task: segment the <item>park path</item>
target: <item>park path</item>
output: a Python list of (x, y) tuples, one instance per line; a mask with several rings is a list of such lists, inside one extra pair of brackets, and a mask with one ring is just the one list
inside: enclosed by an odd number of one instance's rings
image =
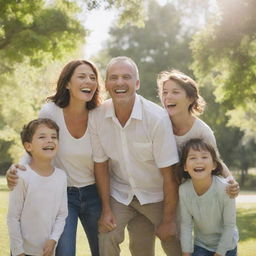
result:
[(239, 203), (256, 203), (256, 195), (240, 195), (236, 198), (236, 202)]

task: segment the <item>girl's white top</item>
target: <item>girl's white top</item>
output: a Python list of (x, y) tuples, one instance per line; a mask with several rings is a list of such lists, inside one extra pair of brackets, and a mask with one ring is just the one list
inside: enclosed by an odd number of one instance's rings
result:
[(26, 166), (27, 171), (22, 171), (18, 170), (18, 182), (13, 191), (10, 192), (9, 199), (9, 206), (7, 218), (12, 255), (18, 255), (22, 253), (30, 255), (39, 256), (43, 255), (43, 249), (46, 241), (52, 239), (58, 242), (60, 236), (63, 231), (65, 223), (65, 220), (68, 214), (67, 203), (67, 182), (65, 173), (56, 167), (53, 174), (47, 177), (40, 176), (27, 165)]
[[(182, 252), (188, 252), (192, 253), (195, 244), (206, 249), (217, 253), (221, 255), (226, 255), (226, 251), (234, 249), (237, 245), (238, 239), (238, 232), (236, 226), (236, 212), (235, 199), (230, 199), (225, 190), (227, 184), (224, 178), (213, 176), (212, 184), (211, 185), (207, 192), (200, 196), (196, 193), (191, 179), (188, 180), (179, 187), (179, 199), (181, 214), (181, 238)], [(192, 235), (194, 229), (194, 239)]]
[(216, 144), (216, 140), (213, 132), (211, 129), (205, 122), (198, 118), (196, 118), (191, 129), (185, 134), (181, 136), (179, 136), (175, 135), (175, 137), (178, 149), (180, 150), (182, 148), (183, 144), (187, 142), (189, 140), (195, 138), (200, 138), (204, 140), (208, 143), (215, 147), (215, 149), (217, 148)]

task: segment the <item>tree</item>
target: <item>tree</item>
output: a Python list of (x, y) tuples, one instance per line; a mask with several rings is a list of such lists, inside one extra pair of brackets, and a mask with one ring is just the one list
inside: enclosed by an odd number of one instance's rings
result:
[(138, 26), (143, 26), (144, 24), (144, 14), (145, 16), (144, 0), (128, 0), (130, 1), (124, 0), (84, 0), (84, 1), (89, 9), (91, 9), (103, 7), (106, 9), (113, 9), (113, 8), (119, 11), (119, 18), (118, 20), (119, 26), (123, 26), (127, 24), (132, 24)]
[[(97, 63), (102, 62), (101, 66), (103, 71), (111, 56), (126, 55), (135, 60), (139, 67), (141, 79), (141, 85), (140, 93), (147, 98), (157, 102), (160, 102), (156, 97), (156, 75), (159, 71), (171, 68), (177, 68), (193, 77), (194, 75), (189, 68), (192, 62), (191, 53), (189, 49), (189, 44), (193, 35), (196, 30), (200, 29), (199, 25), (192, 26), (189, 19), (188, 11), (185, 7), (200, 0), (184, 1), (182, 6), (168, 4), (165, 6), (161, 6), (156, 3), (151, 1), (149, 5), (150, 15), (145, 21), (144, 29), (131, 26), (126, 26), (121, 29), (114, 25), (110, 31), (110, 40), (106, 43), (106, 47), (95, 59)], [(214, 77), (207, 75), (204, 79), (200, 78), (201, 91), (207, 103), (207, 108), (205, 113), (202, 117), (210, 126), (214, 130), (220, 152), (225, 162), (231, 170), (245, 170), (241, 173), (246, 175), (247, 169), (255, 165), (255, 144), (251, 144), (245, 143), (244, 137), (244, 133), (237, 128), (228, 126), (228, 118), (224, 105), (216, 102), (216, 97), (213, 93), (214, 89)], [(203, 11), (205, 7), (196, 9), (198, 13), (202, 12), (212, 20), (212, 14), (206, 15), (207, 11)], [(240, 156), (241, 152), (247, 156), (243, 158)], [(197, 19), (193, 15), (192, 19)]]
[(31, 65), (40, 65), (47, 56), (50, 59), (58, 59), (67, 52), (77, 47), (79, 43), (84, 42), (86, 32), (80, 21), (77, 17), (82, 8), (89, 9), (96, 8), (103, 5), (106, 8), (119, 8), (119, 23), (124, 24), (127, 22), (141, 23), (143, 14), (142, 0), (123, 1), (123, 0), (114, 1), (108, 0), (94, 1), (90, 0), (84, 1), (79, 1), (81, 8), (73, 1), (61, 1), (57, 0), (51, 1), (39, 0), (35, 1), (21, 0), (14, 1), (12, 0), (0, 0), (1, 7), (0, 12), (0, 58), (2, 63), (0, 71), (5, 71), (10, 69), (13, 63), (22, 62), (25, 57), (29, 57)]
[[(125, 55), (131, 57), (138, 65), (140, 71), (141, 87), (140, 91), (142, 95), (154, 101), (158, 101), (156, 97), (157, 93), (156, 80), (156, 74), (161, 71), (168, 68), (177, 68), (185, 72), (190, 73), (188, 66), (191, 62), (191, 53), (188, 47), (188, 44), (191, 38), (191, 34), (182, 35), (180, 32), (183, 24), (181, 22), (180, 17), (180, 13), (173, 4), (168, 4), (162, 7), (154, 1), (150, 1), (148, 7), (150, 14), (146, 20), (143, 28), (127, 25), (121, 28), (117, 26), (113, 26), (110, 31), (110, 38), (106, 44), (106, 49), (102, 53), (105, 60), (107, 59), (106, 56), (112, 56)], [(101, 56), (96, 58), (100, 62)], [(102, 65), (105, 66), (106, 62)]]
[(219, 11), (206, 28), (194, 37), (192, 45), (194, 59), (193, 70), (202, 83), (207, 80), (213, 78), (213, 82), (216, 86), (214, 92), (218, 101), (222, 103), (230, 118), (229, 123), (238, 127), (248, 136), (253, 137), (256, 141), (256, 104), (255, 100), (256, 96), (256, 29), (255, 25), (256, 21), (256, 2), (253, 0), (236, 0), (232, 1), (224, 0), (219, 0)]
[(216, 139), (219, 151), (222, 158), (231, 171), (239, 171), (241, 177), (239, 182), (242, 188), (247, 177), (248, 172), (249, 168), (255, 167), (256, 157), (255, 152), (256, 148), (256, 144), (252, 141), (246, 141), (244, 137), (244, 133), (239, 128), (235, 127), (230, 127), (228, 124), (228, 116), (226, 115), (222, 104), (218, 103), (213, 93), (213, 88), (209, 82), (201, 88), (201, 92), (204, 98), (207, 103), (206, 110), (202, 116), (205, 122), (213, 129)]
[(86, 35), (85, 30), (78, 20), (74, 16), (77, 11), (78, 11), (76, 6), (70, 2), (64, 1), (52, 1), (51, 4), (46, 5), (46, 2), (42, 0), (34, 1), (19, 0), (15, 1), (12, 0), (8, 1), (1, 0), (0, 19), (1, 24), (0, 33), (0, 45), (1, 73), (12, 70), (13, 64), (22, 62), (27, 56), (31, 65), (41, 65), (45, 59), (57, 59), (64, 55), (66, 52), (76, 48), (79, 43), (83, 42), (85, 35)]
[(16, 162), (23, 150), (20, 142), (19, 135), (22, 126), (30, 120), (37, 117), (37, 112), (43, 101), (49, 93), (51, 78), (57, 66), (63, 66), (64, 62), (71, 58), (81, 58), (82, 52), (76, 53), (79, 48), (84, 42), (86, 35), (86, 30), (82, 25), (81, 14), (79, 19), (78, 14), (85, 10), (89, 10), (103, 6), (106, 8), (118, 8), (120, 24), (127, 22), (139, 23), (142, 19), (143, 11), (142, 0), (123, 1), (99, 0), (101, 1), (85, 0), (76, 1), (70, 0), (54, 0), (50, 1), (40, 0), (35, 1), (21, 0), (0, 0), (0, 93), (2, 97), (0, 104), (0, 166), (14, 159)]
[(19, 137), (19, 132), (23, 124), (36, 117), (38, 106), (42, 101), (42, 97), (45, 97), (45, 84), (41, 84), (43, 75), (42, 72), (44, 66), (65, 55), (69, 51), (74, 51), (78, 45), (84, 41), (85, 34), (85, 30), (75, 15), (79, 9), (72, 3), (68, 6), (68, 2), (52, 1), (50, 5), (43, 1), (36, 1), (14, 0), (5, 1), (1, 0), (0, 19), (0, 91), (2, 98), (0, 105), (0, 126), (1, 164), (17, 158), (22, 150)]

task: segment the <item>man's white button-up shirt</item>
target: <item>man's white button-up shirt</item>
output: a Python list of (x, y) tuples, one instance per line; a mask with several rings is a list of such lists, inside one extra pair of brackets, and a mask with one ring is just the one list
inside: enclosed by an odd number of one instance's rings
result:
[(118, 201), (126, 205), (130, 203), (134, 195), (138, 198), (139, 202), (143, 204), (159, 202), (163, 200), (163, 179), (159, 169), (170, 166), (178, 162), (178, 154), (170, 120), (166, 111), (154, 103), (149, 101), (138, 95), (136, 95), (134, 106), (130, 117), (123, 128), (115, 115), (113, 104), (111, 99), (107, 100), (98, 108), (90, 112), (89, 125), (93, 151), (93, 160), (96, 162), (103, 162), (109, 159), (111, 195)]

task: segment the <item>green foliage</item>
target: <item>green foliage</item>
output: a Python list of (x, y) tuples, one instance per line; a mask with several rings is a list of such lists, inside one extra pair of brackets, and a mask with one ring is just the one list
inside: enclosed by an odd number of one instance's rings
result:
[(122, 26), (126, 23), (141, 24), (144, 10), (142, 0), (138, 0), (126, 1), (122, 0), (114, 1), (109, 0), (93, 1), (85, 1), (83, 6), (80, 1), (81, 8), (73, 1), (58, 1), (60, 0), (49, 1), (37, 0), (39, 1), (17, 0), (0, 0), (0, 60), (4, 63), (0, 71), (4, 72), (10, 70), (13, 63), (22, 62), (26, 57), (30, 57), (30, 64), (40, 66), (44, 61), (44, 59), (50, 60), (59, 58), (65, 55), (66, 52), (74, 49), (83, 41), (86, 35), (86, 31), (77, 17), (82, 8), (89, 9), (95, 8), (103, 5), (106, 8), (114, 8), (118, 9), (119, 15), (119, 22)]
[(84, 1), (89, 9), (91, 9), (103, 7), (106, 9), (114, 9), (118, 10), (119, 16), (118, 23), (121, 27), (125, 25), (126, 24), (132, 24), (138, 26), (144, 26), (144, 21), (143, 23), (145, 13), (143, 12), (145, 11), (144, 4), (145, 6), (144, 0), (128, 0), (130, 1), (122, 0), (84, 0)]
[(232, 170), (240, 170), (243, 172), (247, 172), (249, 168), (255, 166), (256, 158), (255, 152), (256, 148), (256, 144), (252, 141), (246, 141), (244, 138), (244, 133), (240, 129), (236, 127), (232, 127), (228, 126), (228, 117), (225, 113), (225, 109), (222, 104), (218, 103), (213, 93), (214, 87), (213, 88), (209, 82), (201, 88), (201, 92), (207, 104), (206, 110), (202, 117), (207, 124), (213, 129), (221, 156), (228, 167)]
[[(244, 182), (244, 188), (246, 188), (246, 190), (255, 190), (256, 186), (256, 179), (255, 175), (249, 174), (248, 173), (246, 180)], [(241, 180), (241, 177), (240, 178)]]
[(145, 21), (145, 25), (143, 28), (127, 25), (122, 28), (115, 26), (110, 29), (110, 38), (104, 51), (104, 56), (112, 56), (125, 55), (134, 59), (138, 66), (140, 71), (141, 86), (140, 93), (149, 99), (156, 101), (157, 90), (156, 83), (156, 74), (161, 71), (170, 68), (176, 68), (188, 73), (188, 66), (191, 62), (191, 53), (188, 47), (188, 44), (191, 38), (189, 35), (183, 35), (180, 33), (182, 26), (180, 18), (181, 13), (176, 9), (174, 5), (170, 4), (163, 6), (158, 5), (155, 1), (150, 1), (148, 7), (149, 13), (148, 17)]
[[(153, 101), (160, 102), (157, 98), (156, 75), (158, 72), (169, 68), (174, 68), (179, 69), (188, 74), (193, 76), (189, 69), (192, 61), (189, 46), (193, 32), (196, 28), (189, 24), (187, 28), (184, 24), (189, 23), (186, 14), (188, 9), (181, 9), (190, 3), (184, 1), (184, 6), (179, 6), (179, 9), (170, 3), (165, 6), (160, 6), (156, 3), (151, 1), (149, 5), (150, 14), (145, 22), (144, 28), (139, 28), (131, 26), (126, 26), (121, 29), (116, 26), (110, 30), (110, 38), (105, 49), (95, 58), (95, 63), (101, 63), (100, 67), (103, 72), (106, 65), (112, 56), (125, 55), (131, 57), (138, 65), (140, 73), (141, 83), (140, 94)], [(222, 104), (215, 102), (216, 98), (213, 93), (216, 88), (211, 84), (214, 84), (214, 78), (208, 75), (201, 79), (202, 85), (201, 92), (207, 103), (207, 108), (205, 113), (202, 117), (210, 126), (214, 130), (220, 152), (226, 164), (232, 169), (241, 169), (245, 170), (255, 165), (255, 161), (254, 152), (256, 148), (254, 144), (245, 148), (243, 138), (244, 133), (237, 128), (227, 126), (228, 120), (228, 116), (226, 116), (226, 110)], [(203, 47), (203, 44), (198, 44), (197, 47)], [(246, 156), (241, 160), (241, 154)], [(186, 22), (183, 20), (186, 15)], [(212, 31), (207, 31), (207, 33), (212, 33)]]
[[(23, 125), (33, 118), (37, 118), (37, 113), (45, 98), (49, 95), (50, 83), (54, 73), (51, 71), (57, 68), (60, 72), (59, 64), (62, 68), (64, 63), (71, 58), (81, 58), (82, 52), (74, 53), (85, 41), (86, 31), (82, 24), (82, 17), (81, 13), (97, 7), (104, 6), (107, 8), (118, 8), (119, 17), (122, 24), (129, 21), (136, 23), (143, 16), (142, 0), (124, 1), (114, 1), (106, 0), (96, 1), (86, 0), (82, 1), (64, 0), (54, 0), (50, 1), (40, 0), (35, 1), (21, 0), (0, 0), (0, 93), (2, 97), (0, 104), (0, 158), (1, 166), (6, 166), (9, 162), (18, 160), (23, 150), (20, 142), (19, 133)], [(61, 63), (57, 63), (58, 59)]]
[(118, 0), (112, 1), (114, 0), (109, 0), (109, 3), (115, 6), (115, 8), (119, 10), (120, 11), (119, 20), (119, 26), (123, 26), (127, 24), (132, 24), (140, 27), (144, 25), (143, 19), (145, 14), (144, 11), (144, 1), (142, 0), (132, 0), (128, 1), (124, 0)]
[[(256, 2), (253, 0), (236, 0), (232, 1), (226, 0), (219, 1), (219, 13), (216, 13), (216, 17), (207, 27), (194, 37), (192, 44), (193, 54), (195, 60), (193, 64), (193, 69), (197, 77), (202, 81), (209, 77), (213, 78), (213, 81), (216, 86), (215, 93), (217, 100), (223, 104), (226, 110), (230, 110), (229, 114), (231, 117), (229, 123), (238, 127), (245, 132), (247, 136), (253, 136), (256, 140), (255, 131), (255, 122), (256, 112), (255, 108), (256, 88), (256, 29), (255, 25), (256, 21)], [(238, 122), (237, 114), (242, 118)]]
[[(0, 58), (3, 65), (2, 72), (11, 70), (13, 63), (22, 62), (27, 57), (29, 57), (30, 64), (39, 66), (43, 63), (45, 59), (49, 60), (59, 58), (65, 54), (67, 50), (73, 50), (78, 44), (84, 40), (85, 34), (85, 30), (77, 19), (73, 17), (75, 13), (71, 11), (71, 3), (63, 1), (61, 5), (58, 1), (52, 1), (52, 4), (47, 6), (44, 1), (28, 1), (24, 0), (16, 1), (11, 0), (7, 1), (2, 0), (1, 3), (0, 19), (1, 25), (0, 50)], [(66, 4), (70, 8), (64, 8)]]
[[(0, 94), (4, 95), (0, 103), (0, 108), (1, 122), (0, 120), (1, 133), (0, 137), (1, 143), (5, 148), (5, 154), (7, 154), (17, 161), (18, 158), (23, 150), (20, 142), (19, 133), (23, 125), (33, 118), (37, 117), (37, 112), (42, 101), (46, 94), (42, 89), (42, 86), (39, 85), (42, 79), (39, 75), (40, 73), (38, 68), (33, 68), (24, 62), (23, 65), (15, 65), (14, 68), (15, 71), (10, 74), (1, 75), (2, 84), (0, 88)], [(7, 151), (6, 145), (10, 145), (9, 146)]]
[[(256, 227), (256, 213), (254, 209), (253, 211), (253, 207), (250, 207), (250, 209), (247, 209), (239, 208), (237, 212), (237, 221), (239, 225), (242, 228), (239, 228), (239, 235), (240, 241), (243, 241), (256, 238), (256, 233), (254, 232)], [(245, 228), (247, 227), (251, 227), (249, 229)]]

